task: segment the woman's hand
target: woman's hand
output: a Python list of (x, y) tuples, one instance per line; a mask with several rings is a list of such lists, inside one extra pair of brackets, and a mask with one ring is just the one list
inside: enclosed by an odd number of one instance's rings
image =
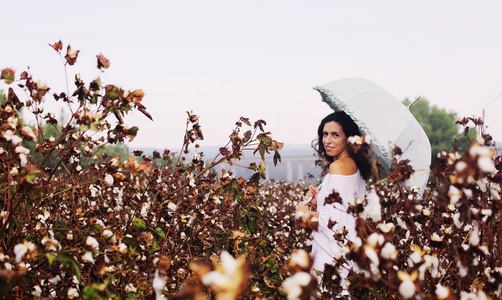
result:
[(305, 205), (301, 202), (297, 205), (296, 210), (296, 212), (300, 211), (304, 212), (309, 211), (309, 207), (306, 205)]
[(305, 196), (305, 200), (310, 198), (311, 196), (312, 198), (312, 199), (310, 203), (313, 205), (317, 205), (317, 196), (319, 192), (319, 190), (317, 188), (312, 185), (310, 185), (309, 188), (309, 190)]

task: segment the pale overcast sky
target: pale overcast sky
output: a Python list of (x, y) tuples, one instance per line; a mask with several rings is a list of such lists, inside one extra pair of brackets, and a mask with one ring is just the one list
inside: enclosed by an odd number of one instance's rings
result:
[(185, 125), (186, 111), (192, 110), (199, 115), (205, 138), (203, 146), (224, 145), (235, 122), (240, 116), (266, 120), (275, 138), (288, 144), (310, 144), (320, 120), (331, 111), (312, 87), (347, 77), (362, 77), (377, 83), (401, 100), (420, 95), (439, 107), (457, 112), (460, 116), (481, 115), (484, 106), (490, 134), (502, 142), (502, 120), (496, 116), (502, 112), (502, 1), (461, 1), (457, 0), (391, 1), (282, 0), (226, 1), (64, 1), (4, 1), (0, 7), (2, 28), (0, 32), (0, 68), (10, 67), (21, 73), (29, 65), (35, 78), (43, 80), (56, 92), (65, 91), (64, 70), (60, 59), (49, 45), (60, 40), (81, 51), (76, 65), (68, 68), (70, 72), (79, 72), (87, 83), (97, 76), (96, 55), (101, 53), (111, 61), (111, 67), (101, 76), (104, 83), (114, 83), (128, 89), (143, 89), (146, 94), (143, 102), (154, 119), (154, 123), (138, 112), (126, 122), (140, 126), (139, 135), (129, 147), (175, 148), (181, 146)]

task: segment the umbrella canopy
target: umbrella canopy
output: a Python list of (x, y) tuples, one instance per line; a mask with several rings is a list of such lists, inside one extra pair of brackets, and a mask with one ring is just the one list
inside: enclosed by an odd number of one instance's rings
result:
[(431, 148), (429, 140), (422, 127), (410, 112), (408, 108), (395, 97), (378, 85), (366, 79), (354, 78), (348, 78), (331, 82), (321, 86), (314, 87), (321, 95), (323, 100), (335, 111), (344, 110), (358, 124), (363, 134), (371, 135), (372, 153), (379, 159), (386, 170), (390, 168), (392, 159), (391, 150), (394, 145), (398, 146), (403, 150), (403, 154), (400, 158), (401, 160), (408, 159), (415, 171), (406, 183), (407, 188), (418, 187), (422, 193), (428, 181), (431, 159)]

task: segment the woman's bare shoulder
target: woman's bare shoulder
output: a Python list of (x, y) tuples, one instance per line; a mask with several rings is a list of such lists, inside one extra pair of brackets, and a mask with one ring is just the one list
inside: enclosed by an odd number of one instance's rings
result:
[(329, 173), (329, 174), (348, 175), (352, 175), (356, 173), (357, 173), (357, 166), (355, 162), (352, 158), (348, 157), (346, 157), (346, 158), (338, 160), (335, 161), (330, 164)]

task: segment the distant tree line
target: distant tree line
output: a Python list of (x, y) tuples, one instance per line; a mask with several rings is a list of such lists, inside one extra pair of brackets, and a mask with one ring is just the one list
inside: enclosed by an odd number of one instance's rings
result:
[[(440, 108), (435, 105), (430, 105), (427, 99), (421, 98), (411, 106), (410, 111), (425, 131), (431, 143), (432, 159), (434, 160), (439, 152), (446, 151), (456, 150), (462, 153), (469, 147), (471, 141), (476, 139), (477, 133), (476, 127), (468, 129), (467, 136), (464, 132), (460, 132), (460, 125), (456, 124), (457, 118), (457, 114), (454, 112), (449, 112), (442, 108)], [(403, 104), (408, 105), (412, 102), (408, 99), (403, 100)]]

